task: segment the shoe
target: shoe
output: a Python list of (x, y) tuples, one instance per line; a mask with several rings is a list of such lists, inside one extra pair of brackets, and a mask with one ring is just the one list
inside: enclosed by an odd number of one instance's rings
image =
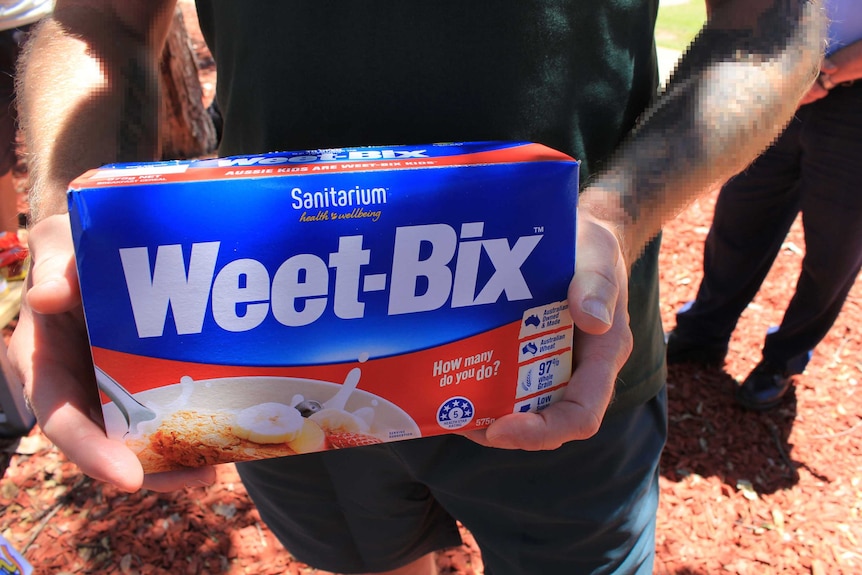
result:
[(667, 363), (671, 365), (688, 363), (700, 365), (706, 367), (719, 367), (723, 365), (728, 349), (728, 344), (704, 344), (687, 339), (679, 334), (676, 329), (665, 334)]
[(759, 411), (769, 410), (781, 404), (784, 397), (793, 385), (794, 373), (789, 371), (786, 367), (774, 364), (766, 360), (762, 360), (735, 391), (736, 402), (747, 409)]

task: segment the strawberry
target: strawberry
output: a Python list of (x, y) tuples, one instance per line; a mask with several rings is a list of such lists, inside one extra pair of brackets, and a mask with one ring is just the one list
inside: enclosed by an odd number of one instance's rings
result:
[(330, 448), (338, 449), (384, 443), (381, 440), (373, 436), (360, 433), (348, 432), (328, 434), (327, 438)]

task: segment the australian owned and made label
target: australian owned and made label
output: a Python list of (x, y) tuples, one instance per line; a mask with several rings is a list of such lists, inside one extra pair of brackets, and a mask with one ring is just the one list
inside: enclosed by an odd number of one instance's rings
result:
[[(547, 148), (530, 143), (486, 143), (324, 150), (181, 162), (110, 166), (85, 174), (71, 187), (69, 201), (82, 295), (95, 365), (107, 377), (152, 410), (154, 417), (142, 423), (129, 419), (120, 396), (103, 386), (108, 432), (131, 439), (154, 469), (278, 455), (282, 442), (290, 452), (304, 452), (481, 428), (507, 413), (542, 409), (560, 396), (572, 368), (572, 324), (565, 299), (573, 271), (578, 162)], [(218, 457), (197, 459), (182, 450), (215, 421), (235, 442)]]

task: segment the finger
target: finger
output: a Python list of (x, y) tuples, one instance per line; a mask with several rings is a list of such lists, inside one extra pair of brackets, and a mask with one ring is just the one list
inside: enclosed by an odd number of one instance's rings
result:
[(838, 70), (838, 66), (832, 61), (828, 58), (823, 58), (821, 65), (821, 72), (828, 74), (833, 74)]
[(93, 377), (86, 340), (82, 334), (82, 322), (69, 314), (47, 316), (35, 314), (22, 306), (22, 312), (10, 342), (9, 351), (10, 361), (20, 374), (28, 403), (47, 438), (87, 475), (113, 484), (126, 491), (135, 491), (141, 487), (143, 475), (140, 463), (132, 452), (121, 442), (107, 439), (102, 426), (102, 419), (97, 387)]
[(477, 429), (475, 430), (471, 430), (456, 432), (456, 434), (461, 435), (469, 439), (474, 442), (487, 447), (492, 447), (491, 443), (487, 440), (486, 435), (486, 429)]
[(799, 106), (805, 105), (818, 100), (826, 96), (829, 92), (822, 86), (818, 83), (814, 83), (811, 87), (807, 93), (800, 101)]
[(72, 239), (68, 217), (64, 215), (55, 215), (40, 221), (30, 231), (28, 238), (29, 249), (31, 254), (31, 267), (28, 277), (28, 289), (25, 302), (37, 313), (48, 314), (60, 313), (70, 310), (80, 303), (80, 299)]
[(589, 216), (584, 215), (579, 218), (578, 250), (576, 272), (569, 290), (569, 301), (576, 327), (573, 351), (575, 370), (561, 400), (541, 412), (510, 414), (496, 420), (481, 434), (467, 435), (473, 440), (483, 444), (501, 448), (533, 450), (553, 449), (569, 441), (589, 438), (597, 432), (612, 397), (617, 374), (629, 356), (633, 345), (628, 316), (627, 271), (616, 235)]
[(575, 370), (560, 400), (541, 412), (512, 414), (499, 418), (486, 429), (484, 434), (469, 437), (486, 445), (500, 448), (534, 450), (554, 449), (569, 441), (586, 439), (593, 436), (599, 429), (605, 413), (612, 399), (617, 375), (631, 353), (633, 340), (628, 323), (627, 304), (627, 289), (625, 268), (619, 260), (616, 274), (620, 290), (613, 313), (614, 323), (608, 331), (600, 335), (592, 335), (577, 331), (573, 346)]
[[(48, 415), (43, 417), (41, 425), (46, 436), (86, 475), (111, 484), (124, 491), (135, 492), (143, 486), (144, 475), (141, 464), (133, 452), (121, 441), (108, 439), (100, 424), (96, 423), (88, 412), (75, 402), (71, 401), (50, 411)], [(46, 407), (42, 405), (40, 411)]]
[[(576, 371), (566, 388), (564, 395), (560, 400), (538, 413), (520, 413), (507, 415), (497, 420), (485, 430), (484, 437), (475, 438), (487, 445), (500, 448), (532, 450), (555, 449), (568, 441), (588, 439), (598, 432), (606, 410), (613, 396), (614, 384), (619, 368), (618, 356), (627, 355), (626, 350), (630, 350), (629, 340), (623, 339), (621, 344), (617, 343), (592, 341)], [(593, 341), (597, 338), (617, 339), (615, 333), (592, 337)]]
[(20, 318), (9, 347), (10, 360), (21, 376), (28, 402), (46, 436), (86, 475), (112, 484), (125, 491), (133, 492), (145, 486), (160, 491), (211, 484), (215, 476), (213, 469), (190, 470), (146, 476), (136, 455), (121, 441), (107, 438), (104, 430), (98, 391), (94, 376), (80, 302), (69, 221), (66, 215), (48, 217), (32, 228), (29, 236), (32, 261), (27, 295), (22, 304)]
[(216, 474), (214, 467), (203, 467), (199, 468), (192, 468), (175, 471), (144, 475), (143, 487), (150, 490), (162, 492), (169, 492), (187, 488), (206, 487), (211, 485), (215, 482)]
[(620, 294), (620, 279), (617, 273), (622, 257), (616, 236), (609, 230), (586, 216), (579, 218), (575, 275), (569, 287), (570, 312), (576, 326), (583, 331), (593, 334), (605, 333), (610, 329), (614, 321), (614, 313)]
[(597, 412), (582, 404), (562, 399), (539, 413), (519, 413), (507, 415), (497, 420), (486, 429), (484, 436), (479, 438), (479, 442), (487, 446), (505, 449), (517, 449), (531, 451), (555, 449), (570, 441), (588, 439), (598, 431), (602, 418)]

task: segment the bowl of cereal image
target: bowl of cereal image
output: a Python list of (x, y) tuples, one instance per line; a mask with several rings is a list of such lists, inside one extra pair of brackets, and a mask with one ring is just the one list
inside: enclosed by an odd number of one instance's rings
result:
[[(420, 437), (421, 433), (414, 420), (397, 405), (357, 387), (361, 375), (359, 368), (353, 368), (342, 384), (301, 378), (258, 376), (194, 380), (186, 376), (178, 383), (129, 395), (115, 392), (107, 394), (114, 400), (102, 406), (108, 437), (122, 439), (138, 456), (147, 473), (183, 468), (284, 456)], [(128, 416), (133, 408), (149, 414), (135, 419)]]

